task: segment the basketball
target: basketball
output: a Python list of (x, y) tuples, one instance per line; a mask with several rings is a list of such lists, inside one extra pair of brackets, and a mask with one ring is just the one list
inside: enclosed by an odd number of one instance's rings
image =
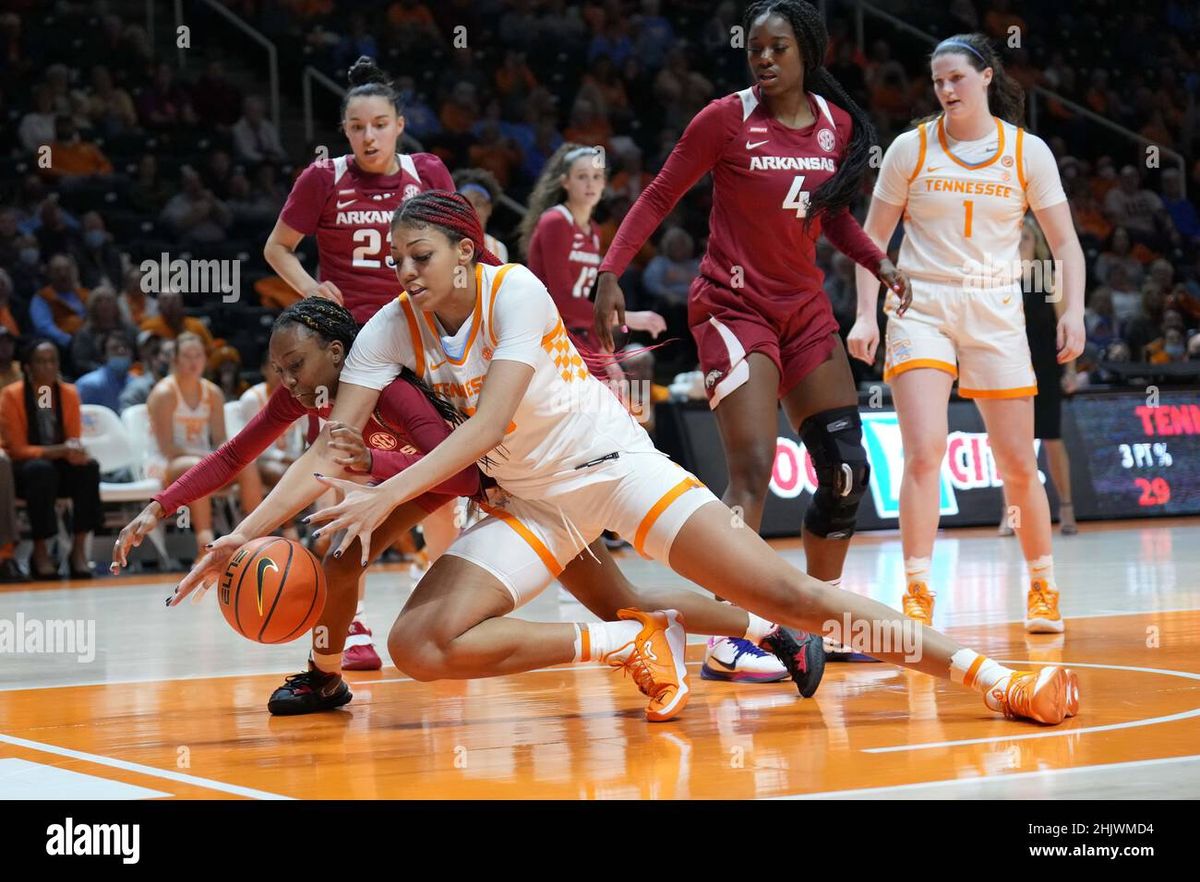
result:
[(233, 629), (248, 639), (265, 644), (278, 644), (292, 641), (308, 633), (316, 623), (324, 608), (327, 593), (325, 575), (316, 557), (298, 542), (278, 537), (270, 536), (253, 540), (240, 547), (232, 558), (221, 580), (218, 593), (218, 603), (225, 618)]

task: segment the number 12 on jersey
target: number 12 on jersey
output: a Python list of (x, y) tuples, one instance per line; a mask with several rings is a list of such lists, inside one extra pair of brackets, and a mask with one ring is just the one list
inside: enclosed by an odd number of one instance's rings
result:
[(788, 210), (795, 209), (797, 218), (806, 217), (811, 194), (802, 189), (805, 178), (805, 175), (796, 175), (793, 180), (786, 197), (781, 207)]

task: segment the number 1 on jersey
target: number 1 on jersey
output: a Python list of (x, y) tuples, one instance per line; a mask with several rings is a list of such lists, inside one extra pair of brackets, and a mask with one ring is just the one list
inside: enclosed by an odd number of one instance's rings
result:
[(972, 234), (973, 200), (964, 200), (963, 204), (965, 209), (964, 228), (964, 238), (970, 238)]
[(799, 175), (794, 177), (788, 193), (781, 207), (785, 209), (795, 209), (797, 218), (805, 218), (808, 208), (811, 194), (802, 190), (805, 175)]

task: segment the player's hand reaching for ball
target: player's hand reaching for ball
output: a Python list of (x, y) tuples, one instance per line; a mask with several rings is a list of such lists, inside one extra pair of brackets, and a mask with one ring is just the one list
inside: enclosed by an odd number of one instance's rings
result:
[(330, 422), (331, 436), (329, 448), (337, 452), (334, 456), (334, 461), (348, 469), (354, 471), (369, 473), (372, 467), (372, 450), (364, 443), (360, 432), (339, 422)]
[(626, 326), (625, 299), (616, 275), (610, 272), (602, 272), (599, 276), (598, 286), (594, 306), (594, 331), (603, 350), (612, 353), (615, 348), (612, 331), (613, 326)]
[(322, 535), (335, 536), (341, 530), (345, 531), (337, 548), (333, 550), (334, 556), (339, 558), (352, 545), (355, 538), (360, 540), (362, 558), (361, 562), (364, 567), (370, 562), (370, 541), (373, 532), (381, 526), (396, 506), (383, 486), (364, 485), (348, 480), (332, 478), (317, 474), (317, 479), (327, 487), (341, 491), (344, 495), (341, 502), (313, 513), (305, 519), (306, 523), (322, 523), (321, 527), (312, 534), (314, 538)]
[(340, 305), (344, 305), (344, 298), (338, 287), (332, 281), (322, 281), (314, 287), (308, 290), (305, 294), (306, 297), (318, 297), (330, 300)]
[(173, 595), (167, 599), (167, 606), (176, 606), (186, 597), (198, 588), (207, 588), (217, 584), (227, 568), (234, 553), (253, 537), (234, 532), (215, 540), (206, 546), (206, 553), (194, 562), (192, 568), (177, 587)]
[(114, 575), (127, 565), (127, 556), (131, 548), (139, 546), (145, 537), (154, 531), (164, 513), (160, 504), (153, 499), (136, 517), (121, 530), (115, 543), (110, 571)]
[(907, 310), (912, 300), (912, 293), (911, 284), (906, 275), (897, 268), (889, 259), (885, 258), (880, 264), (878, 278), (888, 287), (889, 291), (896, 294), (899, 299), (899, 305), (896, 311), (897, 316), (902, 316)]

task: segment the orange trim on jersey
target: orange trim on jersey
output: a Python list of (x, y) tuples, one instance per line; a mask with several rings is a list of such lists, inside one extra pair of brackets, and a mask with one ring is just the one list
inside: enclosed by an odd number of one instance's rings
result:
[(963, 686), (970, 688), (973, 684), (980, 668), (987, 658), (979, 654), (972, 663), (964, 675), (963, 681)]
[(498, 292), (502, 284), (504, 278), (508, 271), (512, 268), (513, 264), (505, 264), (500, 269), (493, 281), (490, 293), (487, 315), (488, 331), (493, 347), (498, 346), (498, 339), (496, 336), (493, 319), (493, 315), (494, 307)]
[(919, 139), (919, 151), (917, 163), (912, 173), (908, 179), (908, 183), (912, 183), (916, 178), (920, 172), (926, 158), (928, 140), (926, 123), (918, 127)]
[(505, 511), (486, 504), (481, 503), (481, 508), (487, 513), (501, 520), (516, 532), (534, 551), (547, 567), (553, 577), (557, 577), (564, 568), (554, 557), (542, 541), (525, 525), (513, 515)]
[(886, 369), (883, 378), (885, 382), (889, 382), (893, 377), (911, 370), (921, 368), (927, 368), (939, 370), (948, 373), (956, 379), (958, 375), (956, 365), (935, 359), (914, 359)]
[(541, 345), (544, 346), (555, 338), (561, 333), (565, 334), (565, 326), (560, 316), (554, 327), (541, 338)]
[(1037, 395), (1037, 388), (1036, 384), (1032, 386), (1007, 388), (995, 390), (981, 390), (958, 388), (959, 397), (985, 399), (1012, 399)]
[(415, 359), (415, 372), (417, 376), (424, 377), (425, 363), (422, 340), (414, 306), (412, 304), (406, 291), (399, 295), (398, 299), (406, 317), (412, 341)]
[(693, 476), (689, 475), (659, 499), (650, 509), (640, 523), (636, 531), (634, 539), (634, 546), (638, 553), (644, 555), (643, 547), (646, 538), (650, 530), (665, 510), (682, 495), (689, 490), (703, 486), (701, 482)]
[(967, 163), (956, 157), (950, 150), (945, 132), (944, 115), (937, 119), (938, 136), (939, 142), (944, 153), (958, 165), (969, 170), (975, 170), (986, 167), (996, 162), (1004, 154), (1005, 143), (1003, 123), (1001, 119), (994, 117), (996, 123), (999, 141), (996, 153), (989, 159), (976, 163)]
[(590, 661), (591, 646), (590, 643), (590, 632), (587, 624), (578, 624), (581, 638), (581, 648), (580, 655), (581, 661)]
[[(483, 264), (476, 264), (476, 300), (471, 319), (471, 327), (468, 338), (460, 358), (456, 360), (443, 351), (446, 356), (446, 361), (450, 364), (457, 366), (462, 366), (470, 354), (481, 324), (482, 312), (482, 302), (481, 293)], [(441, 335), (434, 324), (429, 312), (423, 312), (424, 318), (434, 337), (440, 340)]]
[(1023, 128), (1017, 127), (1015, 147), (1015, 158), (1016, 170), (1019, 182), (1023, 190), (1027, 190), (1028, 187), (1024, 171), (1023, 160), (1023, 140), (1024, 132)]

